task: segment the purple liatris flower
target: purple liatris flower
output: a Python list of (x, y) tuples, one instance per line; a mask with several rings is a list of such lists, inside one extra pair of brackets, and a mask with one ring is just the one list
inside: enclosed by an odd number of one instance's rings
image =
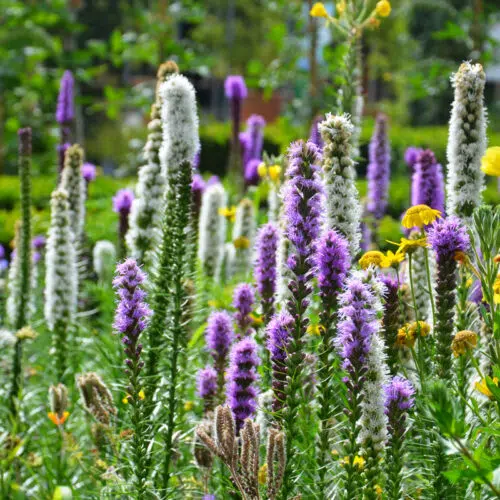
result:
[(202, 197), (206, 187), (206, 184), (203, 178), (200, 174), (194, 174), (192, 180), (191, 187), (193, 212), (198, 215), (201, 207)]
[(74, 80), (71, 71), (65, 71), (61, 79), (56, 112), (56, 119), (59, 124), (66, 125), (74, 120)]
[(368, 195), (367, 210), (377, 219), (381, 219), (386, 211), (388, 200), (388, 193), (390, 174), (390, 147), (387, 132), (387, 117), (382, 114), (378, 114), (376, 121), (375, 130), (369, 146), (369, 162), (367, 174), (368, 184)]
[(437, 263), (435, 293), (435, 321), (434, 330), (436, 338), (436, 361), (437, 375), (442, 378), (450, 378), (452, 363), (450, 346), (453, 338), (457, 280), (457, 262), (456, 257), (470, 249), (470, 240), (466, 229), (458, 217), (449, 217), (434, 222), (427, 231), (428, 241), (435, 253)]
[(211, 186), (216, 184), (220, 184), (220, 180), (219, 176), (215, 175), (213, 175), (206, 181), (206, 185), (205, 187), (207, 188)]
[(214, 404), (217, 393), (218, 383), (218, 375), (216, 371), (213, 367), (208, 366), (204, 368), (199, 370), (197, 376), (197, 395), (205, 401), (205, 411), (212, 409)]
[(248, 138), (247, 148), (245, 149), (244, 162), (244, 166), (252, 159), (260, 160), (262, 156), (263, 140), (263, 129), (266, 123), (263, 117), (254, 113), (247, 119), (247, 129), (246, 134)]
[(249, 162), (244, 163), (244, 176), (245, 184), (248, 186), (254, 185), (258, 185), (260, 181), (260, 177), (258, 172), (258, 168), (262, 160), (253, 158), (248, 161)]
[(415, 165), (422, 150), (421, 148), (411, 146), (407, 148), (404, 155), (404, 159), (406, 163), (413, 173), (414, 164)]
[(319, 130), (318, 126), (320, 122), (324, 120), (323, 116), (319, 115), (314, 118), (311, 125), (310, 132), (309, 141), (316, 145), (320, 151), (322, 150), (324, 143)]
[(289, 342), (291, 337), (291, 331), (294, 325), (294, 320), (288, 313), (284, 312), (274, 316), (268, 324), (266, 329), (267, 335), (267, 347), (270, 353), (270, 357), (272, 368), (272, 387), (274, 396), (272, 406), (273, 412), (277, 412), (281, 410), (285, 403), (286, 394), (285, 391), (287, 375), (287, 369), (286, 362)]
[(430, 150), (424, 150), (419, 155), (414, 165), (414, 172), (412, 178), (412, 187), (411, 202), (412, 206), (419, 205), (426, 205), (443, 213), (445, 202), (444, 179), (441, 165), (437, 163), (434, 153)]
[[(400, 376), (395, 376), (384, 388), (386, 399), (385, 403), (386, 409), (386, 413), (389, 417), (389, 424), (393, 427), (401, 423), (404, 423), (404, 415), (401, 414), (412, 408), (414, 404), (414, 395), (415, 391), (411, 383), (406, 379)], [(403, 417), (403, 422), (398, 418), (399, 417)]]
[(241, 283), (234, 289), (233, 298), (233, 306), (236, 310), (235, 317), (241, 336), (242, 337), (248, 335), (248, 329), (252, 321), (250, 317), (255, 301), (255, 294), (252, 286), (247, 283)]
[(228, 404), (232, 411), (235, 420), (237, 433), (244, 424), (245, 419), (252, 417), (255, 413), (257, 406), (258, 389), (255, 384), (258, 379), (257, 368), (260, 362), (257, 352), (257, 344), (252, 338), (245, 338), (233, 346), (230, 357), (231, 359), (227, 375), (228, 386), (227, 389), (227, 396)]
[(119, 303), (115, 315), (114, 328), (118, 333), (122, 335), (122, 341), (125, 346), (124, 350), (127, 357), (125, 364), (137, 373), (142, 368), (143, 362), (139, 361), (142, 349), (142, 344), (138, 343), (140, 335), (146, 327), (147, 319), (150, 314), (150, 310), (145, 301), (146, 293), (142, 288), (145, 279), (145, 275), (138, 266), (135, 260), (128, 259), (117, 266), (117, 275), (113, 281), (113, 285), (117, 292), (119, 299)]
[(267, 323), (270, 319), (274, 310), (274, 295), (276, 290), (277, 266), (278, 231), (276, 227), (273, 223), (268, 223), (260, 229), (257, 237), (256, 250), (255, 275), (257, 285), (257, 289), (261, 298), (263, 313)]
[[(36, 250), (40, 251), (44, 250), (44, 249), (46, 245), (46, 240), (45, 236), (41, 235), (36, 235), (32, 240), (32, 247)], [(1, 259), (2, 255), (0, 255)]]
[(119, 214), (119, 227), (118, 231), (119, 239), (119, 257), (120, 259), (124, 257), (126, 252), (125, 245), (125, 238), (129, 228), (129, 216), (134, 198), (133, 190), (128, 189), (120, 189), (113, 198), (113, 211)]
[(96, 177), (96, 167), (93, 163), (86, 162), (82, 165), (81, 172), (83, 177), (88, 185), (89, 183), (94, 181)]
[(241, 100), (246, 98), (248, 94), (246, 85), (244, 79), (241, 75), (229, 75), (226, 79), (224, 84), (225, 94), (228, 99), (237, 99)]
[(323, 303), (329, 305), (336, 299), (336, 295), (342, 287), (348, 271), (350, 267), (350, 259), (349, 248), (347, 240), (334, 230), (329, 230), (320, 239), (317, 246), (316, 259), (318, 282), (320, 293)]

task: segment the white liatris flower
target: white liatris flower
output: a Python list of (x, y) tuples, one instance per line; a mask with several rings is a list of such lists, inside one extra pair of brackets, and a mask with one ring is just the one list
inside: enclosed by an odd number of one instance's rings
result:
[(83, 149), (76, 144), (71, 146), (66, 150), (64, 168), (62, 174), (60, 186), (68, 195), (70, 222), (72, 231), (75, 236), (75, 242), (79, 239), (84, 229), (85, 211), (85, 197), (86, 190), (85, 181), (81, 173), (81, 167), (83, 163)]
[(281, 203), (281, 199), (279, 193), (278, 187), (273, 183), (269, 186), (268, 199), (268, 222), (277, 222), (280, 210)]
[(200, 212), (199, 229), (198, 257), (205, 275), (212, 278), (218, 277), (224, 255), (224, 246), (226, 235), (226, 219), (219, 212), (227, 205), (227, 197), (224, 188), (219, 182), (208, 187), (203, 195)]
[(236, 275), (249, 273), (252, 269), (254, 241), (256, 230), (256, 222), (254, 206), (250, 199), (244, 198), (238, 205), (236, 209), (235, 221), (232, 234), (232, 239), (235, 250), (234, 259), (232, 267), (232, 274)]
[(447, 214), (467, 218), (471, 217), (474, 209), (481, 205), (482, 198), (481, 194), (484, 187), (484, 175), (480, 167), (482, 158), (485, 152), (487, 144), (486, 133), (486, 113), (484, 107), (484, 98), (485, 74), (481, 65), (465, 62), (460, 67), (457, 73), (452, 76), (452, 84), (454, 88), (454, 98), (451, 114), (447, 152), (448, 165), (447, 186)]
[(51, 204), (51, 222), (48, 234), (46, 252), (45, 318), (49, 327), (53, 331), (56, 326), (66, 328), (73, 320), (76, 312), (78, 277), (73, 233), (70, 226), (70, 211), (67, 192), (62, 189), (57, 189), (52, 193)]
[(225, 242), (224, 247), (223, 256), (221, 266), (221, 271), (220, 275), (223, 279), (229, 282), (234, 274), (234, 267), (236, 251), (233, 242)]
[(107, 240), (101, 240), (96, 242), (93, 251), (93, 263), (94, 269), (100, 281), (105, 281), (109, 278), (110, 282), (113, 275), (116, 263), (116, 249), (113, 243)]
[(172, 173), (176, 172), (186, 162), (192, 163), (196, 153), (200, 147), (198, 129), (198, 117), (196, 105), (196, 97), (194, 88), (187, 78), (178, 74), (173, 74), (160, 87), (160, 93), (162, 104), (161, 113), (163, 136), (163, 142), (160, 151), (160, 159), (163, 172), (166, 178)]
[(355, 182), (356, 175), (354, 162), (352, 158), (352, 146), (351, 141), (354, 128), (348, 114), (337, 116), (328, 113), (325, 120), (319, 124), (319, 129), (324, 142), (322, 166), (324, 177), (326, 200), (326, 225), (328, 229), (335, 229), (347, 239), (349, 243), (351, 256), (355, 257), (358, 252), (361, 235), (360, 229), (361, 209), (358, 192)]

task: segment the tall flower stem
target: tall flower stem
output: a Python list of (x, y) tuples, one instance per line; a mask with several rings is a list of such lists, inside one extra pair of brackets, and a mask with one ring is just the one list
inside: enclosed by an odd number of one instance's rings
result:
[(432, 288), (432, 278), (430, 270), (430, 266), (428, 253), (429, 253), (427, 248), (424, 248), (425, 264), (427, 279), (428, 290), (430, 303), (431, 305), (433, 325), (435, 325), (436, 319), (436, 315), (434, 298)]
[[(15, 329), (18, 330), (25, 326), (28, 319), (28, 310), (30, 302), (31, 289), (30, 285), (31, 281), (31, 187), (31, 128), (19, 129), (19, 174), (21, 194), (21, 208), (22, 222), (20, 236), (20, 245), (18, 249), (20, 262), (19, 293), (19, 306), (14, 324)], [(15, 344), (12, 371), (12, 383), (9, 396), (10, 410), (13, 418), (17, 420), (18, 412), (18, 403), (22, 386), (22, 376), (23, 340), (18, 338)]]

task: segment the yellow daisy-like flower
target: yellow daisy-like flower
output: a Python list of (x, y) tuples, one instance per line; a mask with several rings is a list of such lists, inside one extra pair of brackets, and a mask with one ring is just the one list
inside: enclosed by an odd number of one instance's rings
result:
[(494, 303), (496, 304), (500, 304), (500, 274), (499, 274), (496, 279), (493, 286), (494, 298)]
[(346, 1), (344, 0), (340, 0), (336, 5), (336, 11), (340, 17), (341, 16), (344, 14), (344, 13), (346, 9)]
[(124, 404), (128, 404), (129, 402), (129, 395), (127, 395), (122, 399), (122, 403)]
[(236, 214), (236, 208), (237, 207), (233, 206), (232, 207), (228, 207), (220, 208), (218, 212), (220, 214), (219, 215), (223, 216), (229, 220), (229, 221), (234, 222)]
[(398, 331), (396, 339), (396, 347), (414, 347), (416, 340), (418, 334), (423, 337), (427, 336), (430, 332), (431, 328), (429, 324), (423, 321), (419, 321), (406, 324)]
[(321, 2), (316, 2), (312, 7), (310, 11), (310, 16), (315, 17), (322, 17), (327, 18), (328, 14), (323, 3)]
[[(475, 389), (489, 398), (492, 398), (493, 395), (486, 383), (486, 379), (484, 377), (480, 382), (476, 382), (475, 385)], [(492, 381), (494, 385), (498, 386), (499, 380), (497, 377), (492, 377)]]
[(368, 251), (360, 258), (359, 263), (362, 269), (367, 269), (370, 265), (374, 265), (380, 268), (384, 261), (385, 257), (383, 253), (379, 251)]
[(187, 412), (192, 410), (194, 406), (194, 403), (191, 401), (186, 401), (184, 404), (184, 411), (186, 411)]
[(238, 249), (246, 249), (250, 247), (250, 240), (247, 238), (243, 236), (242, 237), (236, 238), (233, 242), (235, 248)]
[(281, 172), (281, 166), (279, 165), (270, 165), (268, 169), (268, 173), (271, 180), (275, 183), (279, 181), (280, 180)]
[(402, 237), (399, 243), (388, 241), (390, 243), (398, 246), (397, 254), (409, 254), (415, 252), (419, 248), (423, 248), (427, 247), (427, 240), (425, 237), (423, 238), (412, 240)]
[(353, 462), (353, 466), (357, 467), (360, 471), (361, 470), (364, 468), (365, 464), (365, 460), (363, 457), (355, 455)]
[(474, 331), (464, 330), (456, 334), (452, 341), (451, 348), (455, 358), (475, 348), (477, 344), (477, 335)]
[(416, 205), (409, 208), (402, 219), (402, 223), (403, 227), (411, 229), (411, 228), (416, 227), (422, 228), (422, 227), (431, 223), (441, 216), (441, 212), (426, 205), (422, 204), (423, 205)]
[(63, 425), (67, 419), (70, 414), (68, 411), (64, 411), (62, 415), (58, 415), (58, 414), (54, 412), (50, 412), (47, 414), (49, 419), (51, 420), (51, 422), (58, 426)]
[(391, 10), (391, 5), (389, 1), (387, 0), (380, 0), (376, 5), (376, 6), (375, 10), (377, 15), (381, 17), (387, 17), (390, 15), (392, 8)]
[(481, 170), (486, 174), (492, 176), (500, 176), (500, 146), (491, 147), (486, 150), (486, 152), (481, 161)]
[(265, 485), (267, 481), (267, 463), (265, 463), (259, 468), (258, 477), (258, 481), (260, 485)]
[(307, 328), (307, 333), (310, 335), (316, 336), (320, 336), (325, 330), (322, 324), (309, 324)]
[(391, 251), (387, 251), (381, 264), (381, 267), (385, 268), (392, 267), (397, 268), (400, 263), (405, 259), (405, 255), (402, 253), (394, 253)]
[(261, 162), (258, 166), (257, 171), (259, 176), (262, 177), (266, 177), (268, 172), (268, 170), (266, 164), (263, 162)]

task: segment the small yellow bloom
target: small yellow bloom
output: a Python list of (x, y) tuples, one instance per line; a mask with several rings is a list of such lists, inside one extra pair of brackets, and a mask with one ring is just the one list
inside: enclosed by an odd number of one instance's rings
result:
[(108, 466), (108, 464), (103, 460), (99, 458), (96, 461), (96, 466), (101, 469), (103, 470), (107, 470)]
[(494, 263), (499, 264), (500, 264), (500, 254), (496, 255), (493, 259)]
[(405, 255), (402, 253), (394, 253), (391, 251), (387, 251), (387, 252), (384, 257), (381, 264), (381, 267), (385, 268), (392, 267), (397, 268), (400, 263), (405, 259)]
[(231, 222), (234, 222), (236, 214), (236, 208), (237, 207), (233, 206), (232, 207), (228, 207), (220, 208), (218, 212), (220, 214), (219, 215), (223, 216)]
[(281, 166), (279, 165), (273, 165), (268, 168), (268, 173), (271, 180), (275, 183), (279, 181), (280, 180), (281, 172)]
[(258, 477), (258, 481), (260, 485), (265, 485), (267, 481), (267, 463), (265, 463), (259, 468)]
[(375, 29), (379, 28), (381, 23), (379, 19), (375, 17), (370, 17), (368, 21), (369, 26)]
[(473, 282), (472, 278), (468, 278), (466, 281), (465, 285), (468, 289), (469, 288), (472, 286)]
[(48, 413), (48, 417), (55, 425), (59, 426), (64, 424), (70, 414), (68, 411), (64, 411), (62, 415), (58, 415), (58, 414), (54, 412), (50, 412)]
[(500, 274), (499, 274), (496, 279), (493, 286), (494, 298), (494, 303), (496, 304), (500, 304)]
[(363, 457), (355, 455), (353, 462), (353, 466), (357, 467), (360, 471), (361, 470), (364, 468), (365, 464), (365, 460)]
[(184, 404), (184, 411), (186, 411), (187, 412), (192, 410), (194, 406), (194, 403), (191, 401), (186, 401)]
[(383, 491), (382, 487), (378, 484), (377, 483), (374, 487), (374, 490), (377, 496), (380, 497), (382, 496)]
[(145, 398), (145, 393), (143, 389), (141, 389), (138, 394), (138, 396), (140, 400), (144, 400)]
[(325, 330), (322, 324), (309, 324), (307, 328), (307, 332), (309, 335), (316, 336), (320, 336)]
[(334, 457), (338, 457), (338, 450), (334, 449), (331, 451), (331, 455)]
[(500, 176), (500, 146), (492, 147), (487, 149), (485, 154), (482, 159), (481, 164), (481, 168), (484, 173), (491, 176)]
[(416, 227), (422, 228), (422, 227), (431, 223), (441, 216), (441, 212), (426, 205), (416, 205), (409, 208), (402, 219), (402, 223), (403, 227), (411, 229), (411, 228)]
[(388, 241), (390, 243), (398, 246), (397, 254), (409, 254), (415, 252), (419, 247), (423, 248), (427, 247), (427, 239), (425, 238), (416, 239), (412, 240), (402, 237), (399, 243)]
[(249, 316), (254, 326), (261, 326), (264, 322), (264, 320), (262, 316), (258, 316), (252, 313)]
[(310, 11), (310, 16), (315, 17), (322, 17), (327, 18), (328, 14), (323, 3), (319, 2), (316, 2), (313, 6)]
[(128, 404), (129, 402), (129, 395), (127, 395), (122, 399), (122, 403), (124, 404)]
[(35, 339), (38, 335), (30, 326), (26, 326), (17, 331), (17, 332), (15, 336), (20, 340), (31, 340)]
[(242, 237), (236, 238), (233, 242), (235, 248), (238, 249), (248, 249), (250, 246), (250, 240), (247, 238), (243, 236)]
[(341, 0), (337, 2), (336, 7), (336, 12), (337, 12), (339, 16), (342, 16), (344, 13), (346, 9), (346, 4), (345, 0)]
[(414, 347), (416, 340), (418, 334), (423, 337), (427, 336), (430, 332), (431, 328), (429, 324), (423, 321), (417, 321), (419, 322), (406, 323), (403, 327), (399, 329), (396, 339), (396, 347)]
[(216, 300), (209, 300), (207, 303), (208, 306), (212, 308), (217, 308), (219, 306), (219, 302)]
[(368, 251), (360, 258), (359, 263), (362, 269), (367, 269), (370, 265), (374, 265), (378, 267), (381, 267), (385, 257), (383, 253), (379, 251)]
[(389, 1), (387, 0), (380, 0), (376, 5), (376, 6), (375, 10), (377, 15), (381, 17), (387, 17), (390, 15), (391, 11), (391, 5)]
[(474, 332), (468, 330), (464, 330), (457, 333), (454, 337), (451, 345), (452, 351), (455, 357), (457, 357), (476, 347), (477, 343), (477, 334)]
[(258, 169), (257, 169), (259, 177), (266, 177), (267, 175), (268, 170), (266, 164), (263, 162), (262, 162), (258, 165)]
[[(475, 389), (479, 392), (490, 398), (492, 398), (493, 395), (486, 383), (486, 379), (484, 377), (480, 382), (476, 382), (475, 385)], [(497, 377), (492, 377), (492, 381), (494, 385), (498, 386), (499, 380)]]

